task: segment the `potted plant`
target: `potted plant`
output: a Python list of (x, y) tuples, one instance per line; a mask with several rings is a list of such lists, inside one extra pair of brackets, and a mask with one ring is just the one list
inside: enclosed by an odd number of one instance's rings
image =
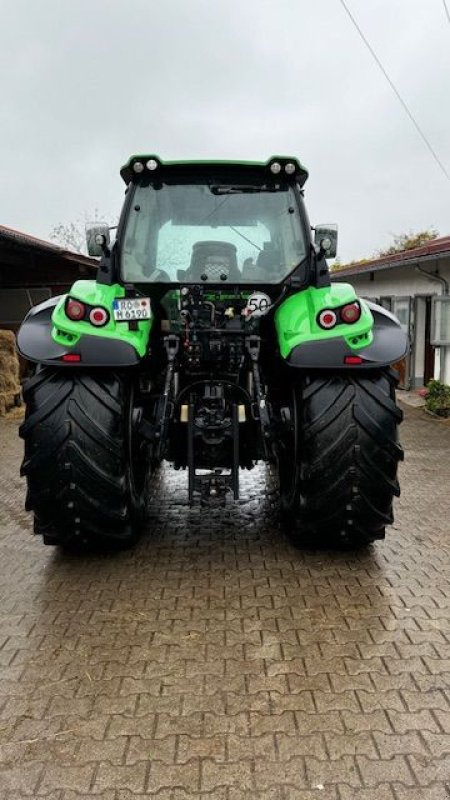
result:
[(437, 416), (445, 418), (450, 418), (450, 386), (445, 384), (438, 380), (433, 379), (429, 381), (426, 387), (427, 391), (425, 399), (425, 406), (428, 411)]

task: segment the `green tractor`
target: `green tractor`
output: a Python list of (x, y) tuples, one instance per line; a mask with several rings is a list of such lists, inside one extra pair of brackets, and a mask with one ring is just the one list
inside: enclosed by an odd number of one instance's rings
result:
[(101, 257), (96, 280), (78, 280), (67, 295), (52, 298), (29, 311), (17, 337), (21, 354), (36, 366), (25, 388), (26, 414), (20, 433), (26, 444), (22, 472), (28, 483), (26, 507), (34, 512), (34, 528), (47, 545), (125, 546), (135, 542), (149, 506), (158, 499), (149, 495), (150, 476), (163, 459), (185, 471), (189, 504), (221, 504), (239, 497), (239, 472), (263, 461), (276, 467), (279, 484), (280, 512), (286, 532), (295, 544), (362, 546), (384, 537), (385, 526), (392, 523), (392, 498), (399, 493), (397, 465), (403, 454), (396, 433), (402, 415), (395, 402), (396, 373), (389, 366), (404, 357), (409, 344), (396, 318), (381, 307), (357, 297), (350, 284), (331, 283), (326, 259), (336, 254), (336, 227), (310, 227), (303, 199), (307, 171), (295, 157), (272, 157), (266, 162), (166, 162), (151, 154), (133, 156), (120, 172), (126, 185), (125, 200), (113, 246), (106, 225), (88, 230), (88, 252)]

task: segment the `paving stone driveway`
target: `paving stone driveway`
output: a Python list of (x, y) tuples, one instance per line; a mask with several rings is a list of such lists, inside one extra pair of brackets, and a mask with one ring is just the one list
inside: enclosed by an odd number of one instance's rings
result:
[(0, 567), (2, 575), (0, 613), (0, 800), (24, 798), (131, 800), (150, 795), (163, 800), (197, 798), (216, 800), (449, 800), (450, 788), (450, 428), (409, 410), (401, 431), (407, 454), (402, 470), (403, 492), (388, 539), (362, 554), (297, 552), (279, 535), (272, 497), (264, 494), (264, 471), (246, 477), (241, 505), (231, 511), (189, 510), (185, 504), (185, 474), (165, 474), (148, 535), (134, 552), (112, 556), (68, 557), (31, 538), (29, 517), (23, 510), (24, 487), (18, 473), (21, 451), (15, 422), (0, 422)]

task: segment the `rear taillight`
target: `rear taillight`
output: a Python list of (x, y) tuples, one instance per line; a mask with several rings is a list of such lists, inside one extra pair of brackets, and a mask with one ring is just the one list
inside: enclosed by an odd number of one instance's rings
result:
[(81, 361), (81, 355), (76, 353), (70, 353), (68, 354), (64, 354), (61, 358), (62, 361), (68, 363), (76, 363)]
[(78, 321), (82, 320), (85, 316), (86, 312), (86, 308), (84, 304), (77, 300), (70, 298), (66, 304), (65, 310), (67, 317), (73, 321)]
[(361, 313), (361, 308), (358, 302), (353, 302), (353, 303), (343, 306), (340, 311), (341, 321), (347, 324), (352, 324), (356, 322), (360, 319)]
[(97, 327), (101, 327), (107, 324), (109, 320), (109, 314), (104, 308), (100, 307), (95, 307), (90, 311), (89, 316), (89, 320), (91, 324)]
[(317, 319), (319, 326), (325, 329), (331, 329), (336, 325), (337, 321), (337, 316), (334, 310), (330, 309), (326, 309), (321, 311)]
[(345, 356), (344, 359), (344, 363), (347, 365), (358, 365), (362, 363), (363, 363), (363, 361), (362, 357), (358, 356)]

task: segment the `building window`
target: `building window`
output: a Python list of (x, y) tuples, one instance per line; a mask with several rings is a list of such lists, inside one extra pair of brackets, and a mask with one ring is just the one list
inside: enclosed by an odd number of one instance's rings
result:
[(4, 325), (20, 323), (28, 312), (30, 308), (46, 300), (51, 297), (51, 292), (50, 288), (41, 287), (43, 288), (32, 288), (2, 289), (0, 292), (0, 324)]
[(443, 345), (450, 345), (450, 296), (437, 296), (433, 297), (432, 306), (431, 337), (431, 344), (436, 346)]
[(391, 311), (392, 307), (392, 298), (387, 296), (381, 296), (379, 300), (379, 304), (384, 308), (389, 311)]

